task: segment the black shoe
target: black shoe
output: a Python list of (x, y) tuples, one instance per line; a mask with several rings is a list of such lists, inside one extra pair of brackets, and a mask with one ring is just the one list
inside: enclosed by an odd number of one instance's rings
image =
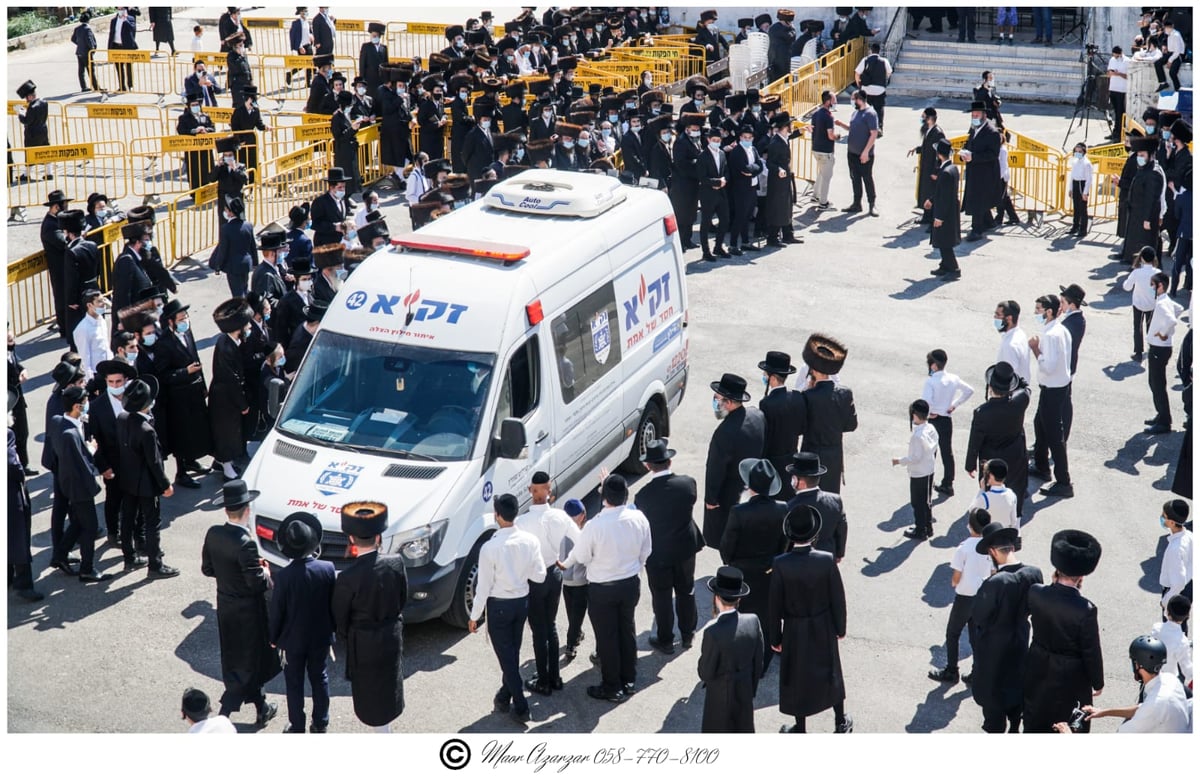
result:
[(736, 248), (730, 248), (728, 252), (730, 256), (735, 257), (739, 257), (744, 255), (743, 250)]
[(1148, 419), (1144, 421), (1144, 425), (1149, 426), (1157, 425), (1160, 421), (1159, 417), (1155, 416), (1155, 417)]
[(782, 725), (779, 731), (782, 734), (788, 734), (796, 732), (796, 725)]
[(1004, 225), (1009, 226), (1019, 226), (1021, 222), (1017, 219), (1010, 218), (1004, 222)]
[(927, 677), (933, 680), (953, 684), (957, 683), (960, 678), (958, 668), (946, 667), (941, 669), (928, 671)]
[(1136, 352), (1130, 355), (1131, 360), (1137, 362), (1141, 362), (1145, 356), (1140, 352)]
[(713, 255), (717, 257), (724, 258), (730, 258), (730, 253), (726, 251), (723, 247), (718, 247), (713, 251)]
[(317, 724), (310, 725), (309, 732), (313, 734), (326, 734), (328, 730), (328, 723), (319, 725)]
[(277, 704), (273, 702), (267, 702), (263, 708), (257, 714), (255, 723), (256, 727), (262, 728), (272, 719), (277, 715), (278, 709)]
[(873, 204), (868, 209), (868, 215), (872, 217), (879, 217), (879, 213)]
[(951, 484), (946, 484), (944, 485), (938, 485), (933, 488), (937, 492), (947, 496), (954, 496), (954, 490)]
[(550, 685), (539, 678), (529, 678), (524, 681), (524, 685), (525, 689), (542, 696), (548, 696), (552, 693)]
[(78, 576), (79, 570), (73, 567), (69, 561), (52, 561), (49, 567), (59, 571), (69, 576)]
[(1068, 498), (1072, 498), (1074, 494), (1073, 486), (1069, 484), (1057, 483), (1039, 489), (1039, 493), (1049, 497)]
[(1172, 431), (1170, 424), (1157, 423), (1145, 429), (1143, 433), (1152, 434), (1150, 435), (1167, 434)]
[(848, 213), (861, 213), (862, 209), (860, 205), (852, 205), (841, 209), (841, 212)]
[(816, 210), (821, 211), (828, 210), (832, 208), (831, 203), (827, 202), (818, 203), (814, 206)]
[(698, 249), (701, 246), (699, 246), (693, 242), (689, 242), (682, 245), (682, 249), (685, 251)]
[(973, 242), (978, 241), (982, 239), (982, 235), (972, 230), (968, 234), (965, 239), (965, 240), (969, 242)]
[(632, 682), (623, 684), (623, 691), (626, 696), (630, 696), (636, 693), (637, 691), (635, 684)]
[(928, 273), (932, 276), (941, 276), (947, 274), (948, 270), (943, 269), (940, 267), (933, 270)]
[(27, 478), (39, 476), (40, 472), (38, 469), (32, 467), (27, 466), (23, 468), (24, 474)]
[(752, 243), (741, 246), (743, 247), (740, 249), (744, 252), (757, 252), (761, 250), (760, 247)]
[(45, 596), (34, 588), (30, 587), (31, 588), (16, 589), (16, 595), (26, 601), (35, 602), (43, 600)]
[(784, 243), (778, 240), (770, 239), (766, 241), (765, 245), (769, 247), (780, 248), (784, 247)]
[(520, 723), (525, 723), (530, 721), (531, 717), (531, 712), (529, 708), (526, 708), (522, 711), (513, 711), (512, 715), (515, 720)]
[(200, 484), (195, 479), (185, 474), (178, 474), (174, 480), (174, 484), (185, 488), (194, 489), (200, 489)]
[(1041, 470), (1031, 465), (1028, 470), (1028, 476), (1036, 478), (1045, 481), (1049, 481), (1053, 478), (1051, 473), (1047, 470)]
[(649, 643), (651, 647), (667, 655), (673, 655), (675, 651), (673, 644), (673, 640), (664, 642), (655, 635), (651, 635), (649, 638)]
[(105, 573), (103, 574), (99, 573), (94, 570), (82, 571), (77, 575), (80, 582), (91, 583), (106, 581), (112, 578), (112, 574)]
[(499, 714), (508, 714), (511, 708), (511, 703), (507, 701), (502, 702), (498, 700), (494, 699), (493, 706), (493, 712)]
[(600, 661), (598, 655), (598, 653), (594, 651), (589, 656), (589, 660), (593, 665), (600, 666)]
[[(176, 577), (180, 574), (179, 569), (161, 563), (158, 567), (151, 566), (148, 570), (147, 577), (150, 579), (156, 579)], [(271, 715), (274, 716), (274, 711)]]
[(923, 541), (928, 538), (928, 534), (924, 531), (919, 530), (915, 526), (904, 531), (903, 536), (906, 538), (913, 539), (917, 541)]
[(1073, 228), (1065, 234), (1069, 236), (1077, 235), (1078, 231), (1076, 228)]
[(141, 556), (135, 556), (134, 558), (125, 560), (124, 565), (124, 571), (128, 572), (138, 569), (145, 568), (148, 564), (148, 560)]
[(607, 701), (616, 704), (624, 702), (628, 696), (622, 691), (606, 691), (602, 685), (593, 685), (587, 687), (587, 695), (594, 699)]
[(950, 270), (945, 273), (940, 277), (943, 282), (959, 280), (961, 277), (961, 270)]
[(289, 723), (282, 731), (282, 733), (287, 734), (303, 734), (305, 731), (302, 724), (298, 729), (294, 727)]
[(552, 680), (548, 683), (551, 690), (558, 691), (562, 691), (564, 688), (564, 684), (561, 678), (557, 678)]
[(681, 637), (681, 645), (684, 650), (692, 648), (694, 641), (694, 634), (689, 634), (689, 635)]
[(804, 238), (793, 235), (789, 238), (782, 240), (786, 244), (802, 244), (805, 242)]
[(973, 675), (971, 672), (966, 674), (962, 675), (962, 680), (965, 684), (969, 685), (972, 683)]
[(565, 663), (574, 660), (577, 656), (577, 650), (575, 646), (569, 646), (565, 649), (563, 657)]
[(702, 260), (710, 262), (715, 262), (716, 260), (715, 256), (710, 253), (708, 254), (702, 254)]
[(845, 714), (841, 723), (835, 725), (834, 734), (848, 734), (853, 732), (853, 719), (849, 714)]

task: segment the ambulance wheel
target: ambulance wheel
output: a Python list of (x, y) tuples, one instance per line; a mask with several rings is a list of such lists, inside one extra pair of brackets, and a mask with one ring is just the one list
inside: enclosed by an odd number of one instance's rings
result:
[(640, 460), (646, 449), (647, 444), (663, 436), (666, 432), (665, 416), (661, 407), (656, 399), (651, 399), (643, 413), (636, 430), (629, 457), (622, 463), (621, 468), (628, 473), (634, 474), (644, 472), (644, 467)]
[(478, 562), (480, 547), (487, 537), (485, 536), (474, 546), (464, 563), (455, 586), (455, 591), (449, 607), (442, 615), (443, 621), (456, 628), (467, 629), (470, 617), (470, 608), (475, 594), (478, 577)]

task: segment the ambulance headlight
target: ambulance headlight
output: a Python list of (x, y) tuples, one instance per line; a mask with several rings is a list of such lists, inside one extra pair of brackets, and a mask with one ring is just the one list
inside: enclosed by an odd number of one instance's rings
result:
[(404, 558), (406, 566), (413, 567), (425, 565), (431, 561), (438, 551), (447, 529), (448, 520), (440, 520), (429, 525), (396, 534), (389, 539), (388, 554), (397, 554)]

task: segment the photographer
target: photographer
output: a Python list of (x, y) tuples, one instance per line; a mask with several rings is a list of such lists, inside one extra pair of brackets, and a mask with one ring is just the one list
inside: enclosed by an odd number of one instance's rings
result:
[(1118, 717), (1125, 720), (1118, 728), (1118, 733), (1190, 733), (1190, 720), (1185, 692), (1179, 679), (1174, 674), (1160, 672), (1166, 662), (1167, 648), (1162, 642), (1150, 636), (1139, 636), (1129, 646), (1132, 672), (1141, 685), (1139, 703), (1129, 707), (1109, 709), (1096, 709), (1091, 706), (1082, 706), (1069, 722), (1055, 722), (1054, 731), (1061, 733), (1071, 733), (1082, 727), (1084, 723), (1102, 717)]

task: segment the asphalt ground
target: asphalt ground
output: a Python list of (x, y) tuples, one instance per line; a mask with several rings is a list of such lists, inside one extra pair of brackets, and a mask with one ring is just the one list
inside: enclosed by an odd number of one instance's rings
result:
[[(927, 101), (891, 100), (876, 166), (881, 218), (797, 208), (797, 230), (806, 244), (710, 264), (689, 252), (691, 386), (672, 420), (675, 471), (702, 478), (708, 440), (715, 426), (707, 383), (729, 370), (757, 382), (756, 363), (772, 348), (798, 355), (809, 332), (827, 331), (850, 346), (842, 383), (855, 391), (860, 427), (845, 439), (847, 483), (843, 491), (851, 529), (843, 573), (849, 606), (849, 632), (841, 647), (849, 710), (858, 733), (978, 732), (981, 716), (965, 685), (935, 685), (924, 674), (944, 659), (943, 632), (953, 594), (948, 561), (966, 532), (964, 511), (974, 493), (964, 474), (957, 475), (958, 496), (935, 502), (936, 539), (919, 545), (900, 536), (911, 521), (905, 472), (888, 464), (907, 447), (907, 405), (921, 393), (927, 351), (938, 346), (950, 353), (949, 368), (977, 388), (976, 398), (956, 414), (955, 451), (963, 456), (970, 410), (983, 399), (983, 370), (995, 360), (997, 341), (990, 319), (997, 300), (1013, 298), (1031, 312), (1035, 297), (1076, 281), (1088, 292), (1087, 328), (1074, 389), (1075, 424), (1069, 448), (1076, 498), (1060, 502), (1035, 495), (1025, 513), (1023, 560), (1050, 574), (1049, 539), (1060, 528), (1079, 528), (1096, 534), (1105, 549), (1100, 566), (1083, 591), (1099, 608), (1107, 681), (1101, 704), (1126, 705), (1137, 700), (1126, 657), (1127, 643), (1158, 621), (1158, 556), (1165, 543), (1158, 521), (1183, 435), (1148, 436), (1140, 432), (1151, 407), (1144, 366), (1131, 362), (1129, 294), (1119, 289), (1121, 266), (1106, 257), (1116, 243), (1112, 223), (1101, 223), (1082, 241), (1065, 236), (1070, 222), (1051, 216), (1040, 226), (1005, 227), (959, 249), (963, 279), (945, 284), (927, 274), (937, 263), (912, 209), (913, 163), (903, 152), (916, 142), (918, 116)], [(208, 476), (201, 491), (180, 490), (163, 504), (165, 561), (184, 570), (177, 579), (149, 582), (138, 572), (90, 587), (47, 570), (50, 477), (33, 478), (35, 574), (47, 600), (33, 606), (8, 597), (8, 730), (12, 732), (179, 732), (178, 699), (182, 688), (196, 685), (215, 698), (221, 691), (214, 583), (199, 573), (200, 549), (206, 528), (224, 519), (211, 500), (219, 494), (219, 477)], [(696, 677), (697, 648), (667, 657), (649, 649), (650, 600), (645, 585), (637, 613), (640, 692), (620, 707), (594, 701), (583, 690), (599, 676), (583, 655), (563, 669), (565, 692), (531, 698), (534, 732), (698, 732), (703, 694)], [(405, 628), (406, 709), (395, 725), (398, 732), (522, 732), (517, 723), (490, 712), (499, 673), (488, 640), (432, 621)], [(32, 459), (40, 458), (48, 373), (64, 347), (55, 336), (39, 331), (18, 343), (28, 371)], [(177, 269), (209, 373), (215, 329), (210, 311), (227, 297), (225, 280), (190, 262)], [(1071, 111), (1062, 107), (1006, 105), (1009, 127), (1055, 145), (1066, 130)], [(774, 663), (755, 698), (757, 730), (772, 732), (788, 720), (778, 712), (778, 663)], [(361, 732), (339, 664), (331, 665), (332, 731)], [(720, 563), (711, 548), (697, 558), (697, 605), (705, 621), (711, 605), (702, 582)], [(851, 196), (841, 146), (830, 200), (843, 207)], [(383, 206), (394, 233), (409, 229), (399, 194), (388, 193)], [(962, 105), (936, 103), (950, 136), (966, 131)], [(282, 676), (266, 687), (281, 713), (262, 733), (279, 732), (285, 724)], [(8, 229), (10, 260), (30, 250), (29, 226)], [(105, 571), (120, 571), (120, 552), (105, 547), (98, 566)], [(1169, 379), (1177, 424), (1184, 417), (1172, 364)], [(829, 712), (810, 720), (810, 731), (830, 732), (834, 723)], [(240, 730), (250, 732), (254, 714), (249, 709), (233, 717)], [(9, 85), (24, 57), (37, 51), (9, 56)], [(532, 651), (527, 639), (522, 652), (524, 672), (532, 671)], [(1096, 732), (1115, 730), (1112, 720), (1100, 720)], [(1024, 328), (1032, 335), (1038, 329), (1027, 312)], [(583, 651), (596, 643), (588, 626)]]

